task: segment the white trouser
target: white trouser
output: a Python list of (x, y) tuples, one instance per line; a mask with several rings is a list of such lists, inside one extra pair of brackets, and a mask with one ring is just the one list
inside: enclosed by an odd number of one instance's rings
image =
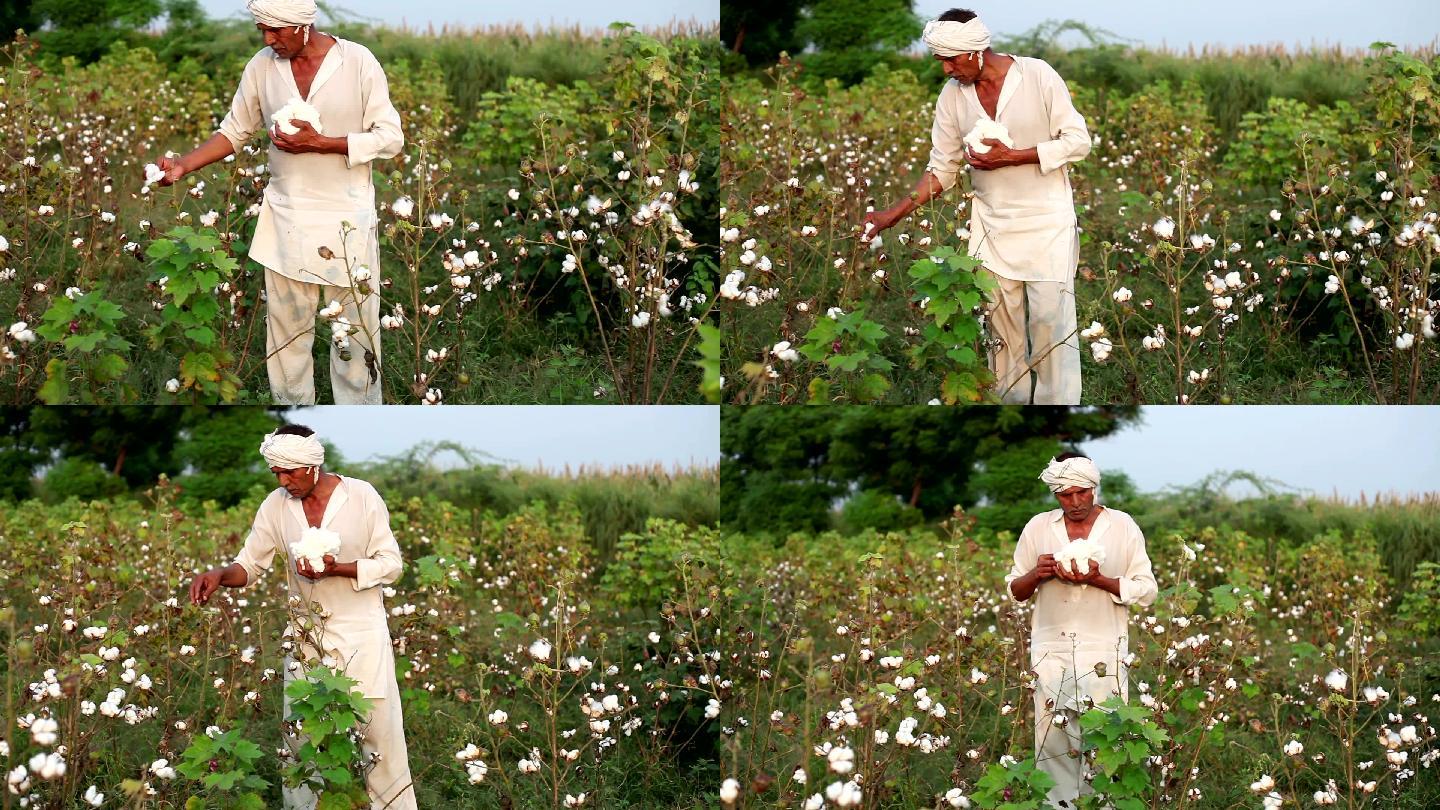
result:
[(1102, 661), (1114, 658), (1114, 654), (1078, 655), (1070, 652), (1041, 654), (1038, 658), (1032, 651), (1032, 668), (1037, 676), (1037, 686), (1033, 696), (1035, 715), (1035, 754), (1038, 769), (1050, 775), (1055, 781), (1047, 796), (1050, 807), (1074, 809), (1079, 796), (1093, 793), (1093, 788), (1084, 778), (1086, 769), (1080, 717), (1089, 709), (1083, 698), (1087, 696), (1097, 705), (1117, 692), (1128, 702), (1128, 671), (1112, 659), (1105, 677), (1097, 676), (1093, 663), (1081, 663), (1091, 658)]
[(996, 299), (990, 307), (987, 320), (994, 347), (990, 356), (990, 365), (997, 378), (997, 388), (1004, 403), (1079, 405), (1081, 395), (1081, 366), (1073, 279), (1069, 282), (1024, 282), (993, 276), (998, 284)]
[[(332, 344), (330, 348), (330, 374), (335, 404), (381, 404), (379, 341), (372, 347), (366, 331), (378, 336), (381, 301), (376, 292), (364, 296), (352, 289), (298, 281), (275, 272), (267, 267), (265, 271), (266, 299), (267, 368), (273, 400), (278, 404), (313, 405), (316, 400), (312, 351), (320, 302), (339, 301), (343, 306), (343, 316), (354, 326), (350, 336), (350, 360), (342, 360), (340, 351)], [(367, 347), (374, 351), (373, 375), (365, 357)], [(324, 337), (329, 341), (331, 333), (327, 324)]]
[[(384, 699), (374, 699), (369, 724), (363, 727), (362, 750), (368, 762), (375, 753), (380, 757), (366, 774), (366, 788), (372, 802), (372, 810), (417, 810), (417, 801), (413, 787), (403, 726), (402, 708), (397, 682), (391, 673)], [(283, 788), (284, 810), (315, 810), (319, 798), (307, 787)], [(284, 699), (285, 717), (290, 715), (290, 701), (288, 695)], [(291, 751), (299, 751), (300, 741), (290, 739)], [(287, 661), (285, 682), (288, 686), (292, 679)]]

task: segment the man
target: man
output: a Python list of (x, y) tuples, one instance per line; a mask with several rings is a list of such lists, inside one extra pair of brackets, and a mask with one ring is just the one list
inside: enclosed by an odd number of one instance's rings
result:
[[(999, 286), (987, 315), (992, 341), (990, 361), (1003, 402), (1025, 404), (1080, 404), (1081, 381), (1074, 289), (1079, 247), (1076, 213), (1066, 166), (1087, 156), (1092, 143), (1084, 120), (1074, 108), (1064, 82), (1050, 65), (1039, 59), (998, 54), (990, 48), (990, 33), (974, 12), (954, 8), (925, 26), (924, 41), (949, 77), (938, 98), (932, 130), (932, 151), (927, 169), (908, 198), (885, 210), (867, 214), (862, 239), (867, 241), (956, 184), (962, 163), (969, 164), (974, 197), (970, 220), (969, 255), (982, 259)], [(993, 137), (981, 140), (990, 150), (978, 154), (963, 141), (982, 118), (1004, 125), (1015, 145), (1012, 149)]]
[[(179, 159), (160, 158), (156, 165), (165, 173), (160, 185), (170, 185), (188, 174), (236, 152), (261, 128), (268, 129), (270, 181), (265, 191), (248, 255), (265, 267), (267, 371), (275, 403), (315, 404), (312, 351), (318, 301), (339, 303), (339, 314), (330, 313), (334, 340), (330, 355), (331, 386), (336, 404), (381, 404), (380, 384), (378, 227), (370, 161), (397, 156), (403, 147), (400, 116), (390, 102), (385, 74), (368, 48), (314, 30), (315, 0), (248, 0), (247, 6), (268, 45), (247, 63), (229, 112), (214, 136)], [(293, 103), (301, 99), (319, 112), (319, 130), (306, 121), (291, 119), (298, 132), (288, 134), (276, 124), (276, 114)]]
[[(1053, 807), (1074, 807), (1078, 795), (1093, 792), (1083, 778), (1079, 718), (1089, 707), (1117, 694), (1128, 701), (1128, 605), (1151, 606), (1159, 593), (1140, 529), (1128, 514), (1095, 503), (1101, 475), (1093, 461), (1078, 453), (1063, 453), (1052, 460), (1040, 477), (1056, 497), (1060, 508), (1032, 517), (1020, 535), (1006, 584), (1012, 599), (1021, 602), (1035, 598), (1031, 630), (1031, 661), (1037, 687), (1034, 692), (1036, 765), (1056, 780), (1048, 798)], [(1067, 543), (1087, 538), (1105, 551), (1103, 564), (1090, 559), (1087, 571), (1057, 563), (1055, 556)]]
[[(269, 568), (277, 551), (296, 561), (288, 578), (289, 592), (303, 604), (319, 603), (325, 614), (321, 650), (306, 648), (307, 657), (330, 657), (360, 684), (358, 688), (374, 703), (361, 747), (372, 764), (365, 779), (374, 807), (398, 810), (417, 807), (408, 762), (400, 700), (381, 586), (396, 582), (403, 568), (399, 548), (388, 522), (388, 509), (374, 488), (366, 482), (322, 471), (324, 448), (309, 427), (288, 424), (267, 435), (259, 450), (281, 485), (261, 505), (241, 551), (233, 563), (198, 575), (190, 585), (191, 603), (204, 605), (220, 586), (243, 589)], [(340, 535), (340, 551), (323, 557), (325, 568), (318, 571), (289, 551), (307, 527), (326, 528)], [(313, 808), (317, 799), (309, 789), (285, 789), (286, 808)], [(288, 684), (294, 677), (288, 660), (284, 676)]]

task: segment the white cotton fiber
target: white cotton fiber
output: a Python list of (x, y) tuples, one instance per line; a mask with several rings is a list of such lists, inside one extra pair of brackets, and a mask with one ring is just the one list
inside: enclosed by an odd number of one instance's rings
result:
[(281, 109), (276, 111), (274, 118), (274, 122), (284, 134), (295, 135), (299, 130), (292, 122), (296, 120), (302, 120), (310, 123), (317, 133), (322, 131), (318, 109), (297, 97), (292, 97)]
[(990, 146), (982, 142), (987, 139), (996, 139), (1009, 148), (1014, 148), (1014, 142), (1004, 125), (992, 119), (982, 117), (977, 122), (974, 128), (963, 139), (972, 152), (979, 154), (984, 154), (990, 151)]
[[(1054, 556), (1055, 561), (1070, 571), (1085, 574), (1089, 572), (1089, 563), (1092, 559), (1098, 564), (1103, 564), (1105, 560), (1105, 549), (1094, 541), (1087, 538), (1081, 538), (1069, 542), (1058, 552)], [(1074, 561), (1074, 569), (1070, 568)]]
[(298, 559), (305, 559), (314, 571), (323, 571), (325, 567), (324, 556), (338, 553), (341, 542), (340, 536), (335, 532), (327, 529), (307, 527), (302, 534), (300, 540), (291, 545), (291, 552)]

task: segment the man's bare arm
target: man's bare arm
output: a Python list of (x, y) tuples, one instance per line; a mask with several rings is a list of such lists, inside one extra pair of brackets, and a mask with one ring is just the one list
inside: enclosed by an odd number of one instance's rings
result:
[(1017, 601), (1026, 601), (1033, 596), (1039, 585), (1057, 575), (1058, 566), (1051, 554), (1039, 555), (1036, 567), (1026, 574), (1012, 581), (1010, 586), (1012, 594)]
[(159, 181), (159, 185), (166, 186), (173, 184), (185, 175), (209, 165), (234, 153), (233, 145), (225, 135), (217, 132), (197, 148), (178, 158), (160, 158), (157, 162), (158, 168), (165, 172), (165, 177)]
[(235, 588), (244, 587), (248, 581), (248, 574), (243, 566), (238, 563), (232, 563), (224, 568), (212, 569), (196, 576), (192, 582), (190, 589), (190, 596), (193, 604), (205, 604), (220, 586)]
[(862, 233), (863, 238), (872, 237), (889, 228), (921, 206), (943, 193), (943, 187), (940, 180), (931, 172), (927, 170), (918, 181), (913, 192), (888, 209), (867, 214), (863, 222), (873, 226)]

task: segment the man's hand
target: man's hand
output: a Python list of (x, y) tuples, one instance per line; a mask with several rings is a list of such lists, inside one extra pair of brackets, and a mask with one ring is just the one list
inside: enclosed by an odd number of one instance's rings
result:
[(874, 237), (893, 226), (908, 213), (903, 203), (888, 209), (867, 213), (862, 224), (861, 242), (868, 242)]
[(1060, 577), (1066, 581), (1075, 584), (1093, 584), (1100, 575), (1100, 567), (1098, 562), (1090, 559), (1088, 569), (1085, 573), (1081, 573), (1072, 562), (1070, 567), (1057, 564), (1057, 570)]
[(1055, 577), (1060, 567), (1056, 562), (1052, 554), (1043, 554), (1039, 556), (1035, 573), (1036, 577), (1041, 581), (1047, 581)]
[(169, 186), (179, 181), (188, 171), (181, 163), (178, 158), (161, 157), (154, 164), (166, 175), (156, 183), (161, 186)]
[(317, 571), (310, 565), (308, 560), (304, 558), (297, 559), (296, 564), (297, 573), (313, 581), (319, 580), (336, 574), (338, 566), (333, 555), (326, 555), (322, 558), (325, 565), (323, 570)]
[(211, 596), (220, 588), (223, 571), (219, 569), (212, 569), (196, 576), (190, 587), (190, 597), (192, 604), (199, 605), (206, 604)]
[(294, 134), (287, 134), (283, 132), (277, 123), (270, 131), (271, 139), (280, 150), (293, 154), (331, 152), (329, 141), (326, 137), (317, 132), (309, 122), (297, 119), (290, 122), (299, 130)]
[(985, 170), (992, 170), (1009, 166), (1019, 165), (1022, 161), (1017, 158), (1017, 153), (996, 139), (988, 138), (981, 142), (990, 146), (990, 150), (983, 154), (974, 152), (967, 146), (965, 153), (967, 163), (974, 169)]

